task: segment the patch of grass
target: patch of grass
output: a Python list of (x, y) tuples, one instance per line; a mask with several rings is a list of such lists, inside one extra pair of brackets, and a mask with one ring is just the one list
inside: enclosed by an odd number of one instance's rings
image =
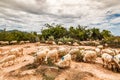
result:
[(76, 54), (76, 59), (74, 60), (82, 62), (83, 61), (83, 57), (82, 52), (81, 54), (80, 52)]
[(27, 69), (34, 69), (38, 67), (38, 66), (33, 63), (33, 64), (26, 65), (24, 68)]
[(49, 66), (54, 66), (56, 64), (53, 63), (53, 59), (48, 58), (47, 61), (47, 63), (44, 63)]
[(54, 77), (49, 76), (45, 76), (44, 75), (43, 80), (54, 80), (56, 78)]

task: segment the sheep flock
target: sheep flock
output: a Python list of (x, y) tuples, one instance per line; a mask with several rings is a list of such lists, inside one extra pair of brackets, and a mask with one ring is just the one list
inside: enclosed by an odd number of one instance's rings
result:
[[(14, 48), (4, 51), (1, 48), (0, 51), (0, 69), (3, 69), (8, 67), (19, 63), (20, 59), (17, 59), (23, 56), (24, 56), (28, 55), (33, 56), (34, 60), (33, 65), (36, 63), (38, 65), (42, 65), (42, 63), (49, 64), (49, 61), (59, 68), (62, 68), (71, 67), (71, 61), (75, 61), (95, 64), (97, 63), (97, 58), (100, 58), (102, 61), (102, 63), (100, 64), (104, 65), (102, 66), (113, 71), (115, 71), (119, 72), (120, 70), (120, 51), (117, 49), (110, 48), (106, 47), (106, 49), (103, 45), (99, 45), (93, 48), (88, 48), (80, 46), (76, 43), (75, 42), (73, 46), (66, 45), (68, 46), (60, 46), (64, 43), (60, 42), (59, 41), (58, 45), (53, 42), (50, 43), (48, 42), (45, 43), (51, 44), (51, 43), (58, 46), (55, 47), (51, 45), (44, 46), (40, 45), (37, 44), (39, 43), (35, 43), (38, 45), (34, 45), (36, 46), (34, 52), (28, 53), (25, 52), (26, 47), (22, 47)], [(23, 62), (27, 60), (22, 60)], [(72, 43), (67, 43), (70, 44)], [(22, 45), (22, 42), (21, 43)]]

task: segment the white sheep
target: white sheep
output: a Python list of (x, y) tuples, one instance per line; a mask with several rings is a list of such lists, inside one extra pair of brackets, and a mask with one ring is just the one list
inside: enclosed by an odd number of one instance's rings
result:
[(71, 42), (67, 42), (68, 46), (69, 45), (73, 44)]
[(113, 56), (116, 55), (115, 51), (113, 49), (109, 48), (105, 49), (104, 49), (100, 52), (105, 53), (107, 53)]
[(28, 39), (27, 41), (23, 41), (26, 43), (30, 43), (30, 41)]
[(55, 45), (57, 44), (53, 41), (45, 41), (46, 44), (51, 44)]
[(70, 54), (72, 55), (72, 59), (74, 60), (80, 52), (79, 48), (74, 48), (70, 50), (69, 53)]
[(74, 41), (73, 46), (79, 46), (79, 45), (76, 41), (75, 43)]
[(83, 50), (82, 53), (83, 57), (83, 61), (86, 62), (95, 62), (95, 61), (97, 57), (97, 55), (96, 51), (90, 50)]
[(74, 48), (69, 51), (69, 52), (71, 55), (76, 54), (80, 52), (79, 48)]
[(120, 69), (120, 54), (118, 54), (114, 56), (114, 60), (118, 65)]
[(55, 45), (56, 45), (56, 42), (52, 41), (52, 44)]
[(64, 47), (59, 47), (58, 49), (58, 53), (60, 57), (65, 55), (67, 52), (66, 48)]
[(58, 50), (56, 49), (52, 49), (54, 50), (50, 50), (47, 54), (45, 60), (46, 63), (47, 61), (48, 57), (49, 58), (54, 60), (54, 62), (58, 60)]
[(71, 54), (67, 53), (69, 54), (67, 54), (61, 58), (61, 60), (57, 63), (56, 64), (57, 66), (61, 68), (70, 67), (72, 58), (71, 59)]
[(40, 49), (40, 50), (36, 52), (36, 56), (37, 60), (38, 60), (42, 61), (46, 56), (49, 51), (49, 49), (47, 48), (45, 49)]
[(58, 44), (59, 45), (63, 45), (63, 42), (59, 41)]
[(16, 55), (16, 57), (24, 55), (23, 54), (23, 48), (14, 48), (16, 49), (12, 49), (8, 52), (10, 52), (9, 55)]
[(102, 49), (103, 49), (103, 45), (98, 45), (97, 48)]
[(0, 41), (0, 44), (3, 45), (8, 45), (10, 43), (7, 41)]
[(98, 45), (95, 49), (95, 50), (99, 56), (102, 54), (103, 45)]
[(112, 51), (113, 51), (115, 55), (119, 54), (119, 50), (115, 49), (112, 49)]
[(99, 58), (102, 54), (101, 50), (102, 51), (100, 48), (95, 48), (94, 52), (95, 50), (97, 54), (98, 57), (99, 55)]
[(17, 41), (11, 41), (10, 44), (17, 44)]
[(40, 46), (40, 42), (36, 42), (35, 45), (36, 46)]
[(113, 60), (113, 56), (111, 56), (111, 55), (107, 53), (103, 53), (101, 56), (103, 63), (103, 67), (112, 68), (111, 63)]
[(20, 41), (19, 44), (24, 44), (25, 42), (24, 41)]

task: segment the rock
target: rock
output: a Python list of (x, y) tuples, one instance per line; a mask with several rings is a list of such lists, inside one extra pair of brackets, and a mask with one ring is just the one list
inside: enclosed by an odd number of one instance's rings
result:
[(43, 66), (39, 66), (36, 71), (37, 71), (42, 74), (45, 78), (55, 78), (60, 72), (58, 67), (53, 67)]
[(35, 74), (35, 70), (34, 69), (30, 70), (26, 70), (19, 74), (22, 76), (27, 75), (31, 75)]

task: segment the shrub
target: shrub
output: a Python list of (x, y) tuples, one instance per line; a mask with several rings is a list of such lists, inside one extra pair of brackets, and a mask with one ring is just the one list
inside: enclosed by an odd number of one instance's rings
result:
[(45, 38), (43, 36), (40, 41), (41, 43), (45, 43)]
[(48, 41), (54, 41), (54, 36), (49, 36)]
[(67, 38), (68, 37), (64, 37), (57, 40), (60, 41), (66, 44), (68, 42), (69, 42), (73, 43), (74, 41), (74, 39), (69, 37)]
[(81, 61), (79, 62), (83, 61), (83, 56), (81, 52), (80, 52), (76, 54), (76, 59), (74, 60), (79, 61)]

